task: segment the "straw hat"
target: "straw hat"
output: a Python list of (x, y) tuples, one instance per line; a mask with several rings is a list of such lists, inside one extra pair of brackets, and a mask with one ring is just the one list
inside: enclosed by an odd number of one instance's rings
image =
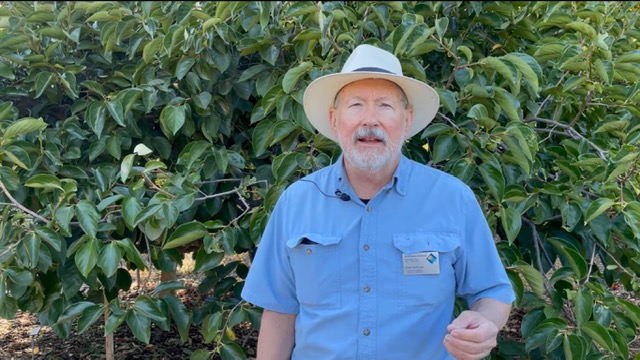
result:
[(434, 118), (440, 105), (439, 96), (433, 88), (420, 81), (403, 75), (400, 60), (390, 52), (368, 44), (362, 44), (355, 48), (353, 52), (346, 61), (340, 73), (331, 74), (320, 77), (313, 81), (306, 89), (303, 96), (303, 104), (304, 110), (310, 122), (321, 134), (330, 139), (338, 142), (331, 129), (329, 119), (329, 109), (333, 106), (335, 97), (339, 90), (347, 84), (360, 80), (374, 78), (392, 81), (402, 88), (407, 97), (409, 103), (413, 108), (414, 119), (408, 136), (410, 137), (416, 134), (426, 127)]

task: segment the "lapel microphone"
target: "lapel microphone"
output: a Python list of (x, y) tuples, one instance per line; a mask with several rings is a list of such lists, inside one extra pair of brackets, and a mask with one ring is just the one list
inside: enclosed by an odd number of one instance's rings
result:
[(345, 202), (350, 200), (351, 198), (349, 195), (342, 192), (338, 189), (336, 189), (335, 194), (340, 200), (345, 201)]
[(301, 181), (309, 182), (315, 185), (318, 190), (324, 195), (328, 197), (335, 197), (343, 201), (347, 202), (351, 200), (351, 196), (347, 194), (338, 189), (334, 192), (335, 196), (333, 196), (324, 192), (314, 181), (303, 179), (298, 180)]

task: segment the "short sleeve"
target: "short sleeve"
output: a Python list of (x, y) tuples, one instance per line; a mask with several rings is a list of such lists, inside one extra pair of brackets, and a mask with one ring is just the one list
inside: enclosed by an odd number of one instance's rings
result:
[(462, 230), (462, 253), (455, 265), (456, 270), (457, 290), (458, 294), (467, 300), (469, 305), (482, 298), (490, 298), (505, 303), (512, 303), (515, 299), (513, 288), (497, 250), (492, 234), (482, 210), (471, 189), (467, 187), (461, 202), (462, 209), (461, 211), (464, 215), (464, 226)]
[(270, 216), (253, 260), (241, 294), (242, 298), (248, 302), (268, 310), (291, 314), (297, 314), (299, 310), (299, 304), (296, 297), (294, 276), (288, 258), (285, 241), (288, 237), (286, 233), (288, 217), (292, 212), (287, 196), (288, 192), (284, 191)]

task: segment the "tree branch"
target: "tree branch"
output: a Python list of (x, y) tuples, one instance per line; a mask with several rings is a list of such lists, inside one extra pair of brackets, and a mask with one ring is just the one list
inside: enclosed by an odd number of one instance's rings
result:
[(573, 120), (570, 122), (569, 127), (572, 128), (579, 119), (589, 104), (593, 96), (594, 91), (593, 90), (589, 90), (585, 99), (585, 100), (579, 109), (579, 110), (576, 114)]
[(21, 211), (26, 213), (30, 215), (36, 219), (47, 224), (51, 223), (50, 222), (50, 221), (38, 214), (32, 211), (25, 207), (15, 200), (10, 193), (1, 180), (0, 181), (0, 187), (7, 198), (11, 201), (11, 205), (17, 208)]
[(526, 120), (526, 122), (539, 122), (549, 124), (554, 126), (559, 127), (565, 130), (564, 132), (558, 132), (552, 129), (535, 128), (536, 131), (551, 132), (555, 134), (562, 135), (566, 135), (576, 140), (583, 140), (589, 144), (598, 154), (599, 157), (604, 160), (607, 160), (607, 152), (599, 147), (597, 145), (575, 130), (569, 125), (560, 123), (560, 122), (554, 120), (537, 117), (533, 117), (530, 119)]

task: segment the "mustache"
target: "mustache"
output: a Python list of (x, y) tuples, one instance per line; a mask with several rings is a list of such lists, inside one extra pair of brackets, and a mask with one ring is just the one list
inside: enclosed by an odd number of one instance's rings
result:
[(387, 134), (379, 128), (359, 128), (353, 133), (352, 138), (353, 142), (356, 142), (358, 138), (374, 138), (381, 141), (385, 144), (389, 141)]

